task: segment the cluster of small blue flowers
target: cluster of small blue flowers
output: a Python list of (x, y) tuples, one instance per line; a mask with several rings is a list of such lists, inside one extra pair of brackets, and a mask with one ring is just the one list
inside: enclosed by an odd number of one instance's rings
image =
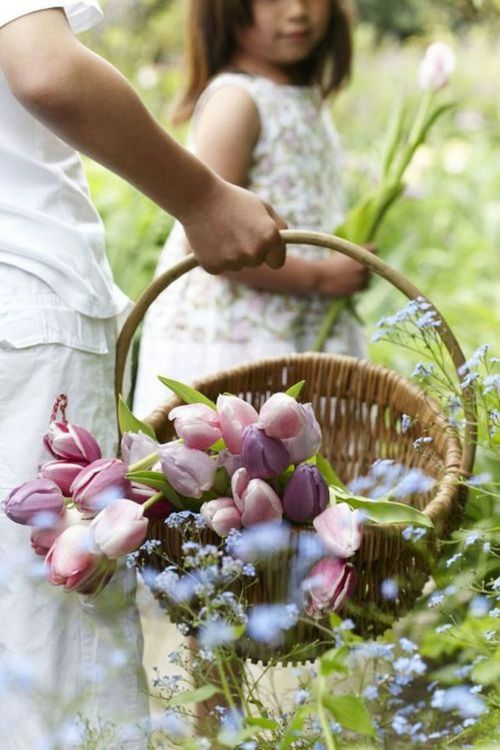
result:
[(380, 319), (377, 324), (377, 330), (372, 339), (374, 342), (382, 339), (391, 340), (398, 334), (402, 333), (408, 335), (413, 335), (408, 333), (409, 326), (413, 326), (420, 330), (434, 330), (442, 326), (442, 322), (433, 306), (421, 296), (416, 299), (411, 300), (401, 309), (391, 316), (385, 316)]
[(420, 468), (410, 468), (391, 459), (379, 459), (373, 463), (367, 475), (354, 479), (349, 485), (349, 490), (357, 494), (366, 494), (375, 499), (390, 495), (398, 500), (415, 493), (426, 493), (435, 485), (435, 479), (429, 476)]

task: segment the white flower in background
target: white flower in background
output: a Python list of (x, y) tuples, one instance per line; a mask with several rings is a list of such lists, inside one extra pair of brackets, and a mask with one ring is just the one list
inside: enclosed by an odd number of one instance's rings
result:
[(455, 55), (452, 49), (446, 44), (442, 42), (435, 42), (428, 47), (419, 68), (419, 83), (421, 88), (425, 91), (436, 91), (444, 87), (447, 83), (451, 74), (455, 67)]

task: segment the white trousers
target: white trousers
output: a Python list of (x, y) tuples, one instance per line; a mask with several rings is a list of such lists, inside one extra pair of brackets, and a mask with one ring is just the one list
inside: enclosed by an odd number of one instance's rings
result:
[[(2, 750), (67, 750), (80, 746), (84, 734), (89, 731), (98, 750), (145, 750), (148, 706), (142, 662), (142, 635), (135, 600), (136, 572), (122, 565), (108, 586), (94, 600), (67, 592), (45, 581), (42, 558), (32, 553), (29, 542), (30, 529), (16, 525), (1, 514), (0, 519), (0, 746)], [(113, 456), (117, 450), (113, 385), (116, 321), (91, 320), (70, 309), (40, 280), (15, 268), (0, 264), (0, 501), (13, 486), (35, 477), (40, 463), (49, 458), (42, 444), (55, 398), (64, 392), (69, 398), (68, 419), (89, 429), (99, 441), (104, 456)]]

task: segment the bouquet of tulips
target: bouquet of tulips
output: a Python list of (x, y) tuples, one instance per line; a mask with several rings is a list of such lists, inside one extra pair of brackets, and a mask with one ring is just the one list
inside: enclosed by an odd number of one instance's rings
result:
[[(430, 131), (438, 120), (455, 106), (453, 102), (438, 103), (436, 99), (447, 84), (455, 66), (455, 56), (452, 49), (443, 42), (435, 42), (428, 47), (420, 64), (418, 72), (418, 81), (422, 94), (419, 105), (415, 112), (411, 112), (407, 103), (398, 106), (388, 127), (386, 143), (383, 151), (378, 184), (362, 197), (359, 203), (350, 210), (344, 222), (333, 231), (335, 235), (360, 245), (373, 243), (388, 211), (405, 192), (405, 176), (420, 146), (425, 143)], [(322, 350), (342, 310), (353, 305), (349, 298), (339, 298), (331, 303), (313, 346), (314, 352)]]
[[(307, 614), (318, 616), (341, 607), (355, 586), (355, 570), (350, 560), (362, 542), (362, 523), (408, 523), (427, 526), (432, 524), (424, 514), (389, 497), (371, 500), (349, 492), (320, 452), (321, 430), (311, 404), (296, 401), (304, 385), (303, 380), (285, 392), (271, 395), (258, 412), (251, 404), (232, 394), (219, 395), (216, 404), (194, 389), (179, 382), (161, 378), (186, 403), (173, 409), (169, 415), (179, 439), (159, 445), (150, 426), (137, 419), (121, 400), (119, 412), (122, 432), (121, 458), (103, 458), (98, 443), (88, 430), (65, 420), (65, 403), (58, 403), (44, 441), (52, 460), (41, 464), (38, 477), (14, 489), (2, 504), (7, 516), (16, 523), (32, 526), (31, 541), (35, 553), (45, 556), (49, 582), (86, 595), (96, 595), (110, 580), (119, 558), (138, 550), (146, 539), (149, 519), (166, 520), (172, 512), (189, 510), (201, 514), (206, 525), (222, 539), (233, 530), (269, 523), (306, 525), (315, 529), (323, 554), (304, 582), (304, 604)], [(56, 419), (60, 407), (63, 418)]]

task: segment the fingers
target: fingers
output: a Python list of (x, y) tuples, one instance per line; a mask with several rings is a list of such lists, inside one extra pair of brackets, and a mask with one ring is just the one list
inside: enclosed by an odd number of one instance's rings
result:
[(284, 264), (286, 259), (286, 245), (278, 231), (288, 228), (288, 224), (280, 217), (270, 205), (266, 203), (265, 206), (269, 214), (275, 223), (276, 228), (275, 235), (271, 243), (271, 249), (266, 253), (265, 262), (270, 268), (275, 269), (281, 268)]

